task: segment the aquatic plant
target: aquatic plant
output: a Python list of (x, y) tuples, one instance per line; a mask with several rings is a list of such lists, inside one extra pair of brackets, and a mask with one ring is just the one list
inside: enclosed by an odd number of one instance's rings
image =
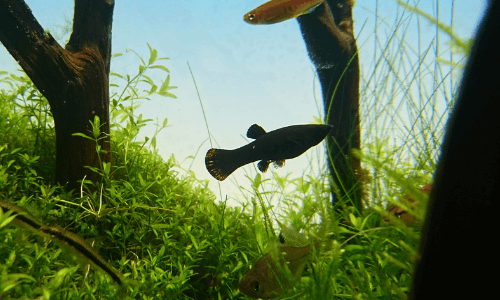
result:
[[(365, 130), (364, 154), (360, 158), (371, 177), (367, 184), (368, 201), (363, 212), (351, 209), (332, 211), (327, 171), (322, 161), (311, 158), (309, 167), (296, 177), (273, 172), (272, 178), (264, 179), (249, 166), (243, 168), (248, 174), (248, 182), (240, 183), (242, 194), (237, 207), (227, 206), (225, 201), (218, 202), (205, 181), (198, 180), (192, 172), (184, 172), (174, 156), (164, 160), (158, 153), (155, 134), (168, 127), (168, 120), (157, 122), (156, 130), (145, 139), (140, 130), (154, 121), (137, 112), (141, 97), (159, 91), (169, 93), (170, 76), (162, 83), (155, 83), (148, 74), (156, 70), (146, 63), (157, 56), (157, 50), (150, 48), (150, 58), (143, 60), (136, 74), (111, 74), (110, 119), (112, 161), (91, 166), (98, 180), (83, 180), (75, 193), (55, 184), (54, 171), (54, 126), (47, 101), (25, 75), (0, 73), (2, 88), (0, 95), (0, 125), (0, 197), (21, 206), (44, 224), (64, 228), (93, 243), (99, 254), (129, 282), (122, 289), (113, 284), (110, 277), (77, 264), (72, 253), (33, 233), (10, 225), (12, 215), (0, 214), (0, 297), (15, 298), (81, 298), (114, 299), (119, 298), (216, 299), (246, 299), (237, 287), (243, 277), (278, 238), (277, 223), (286, 221), (301, 229), (307, 238), (320, 240), (322, 244), (313, 251), (300, 281), (284, 291), (283, 297), (290, 299), (362, 298), (405, 299), (409, 294), (420, 237), (419, 230), (425, 214), (426, 197), (418, 189), (431, 180), (447, 114), (451, 107), (455, 84), (444, 86), (444, 78), (436, 77), (432, 91), (421, 89), (418, 98), (407, 92), (405, 101), (395, 96), (402, 90), (410, 90), (423, 72), (434, 67), (439, 71), (444, 70), (435, 56), (430, 65), (427, 60), (417, 60), (415, 65), (423, 67), (400, 76), (396, 67), (405, 63), (397, 53), (405, 53), (404, 43), (394, 38), (388, 40), (376, 35), (377, 43), (385, 46), (374, 53), (374, 69), (362, 71), (361, 93), (363, 97), (361, 121)], [(92, 142), (94, 152), (103, 150), (96, 141), (102, 137), (102, 119), (92, 118), (88, 129), (79, 136)], [(388, 202), (407, 209), (417, 221), (414, 226), (409, 226), (385, 210)], [(407, 103), (411, 126), (407, 126), (400, 113), (400, 103)], [(406, 193), (421, 202), (414, 210), (403, 197)], [(438, 104), (437, 94), (447, 95), (444, 110)], [(393, 30), (406, 28), (400, 22)], [(390, 223), (383, 221), (383, 217), (390, 218)], [(398, 143), (390, 143), (395, 136)]]

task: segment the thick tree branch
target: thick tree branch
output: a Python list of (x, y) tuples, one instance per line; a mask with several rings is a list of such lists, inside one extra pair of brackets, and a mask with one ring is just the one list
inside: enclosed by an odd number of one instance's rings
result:
[(63, 49), (50, 34), (45, 32), (32, 14), (28, 6), (22, 0), (0, 0), (0, 40), (49, 102), (54, 119), (56, 134), (56, 179), (61, 183), (69, 183), (69, 188), (77, 188), (77, 181), (85, 176), (94, 181), (100, 178), (96, 174), (85, 168), (85, 166), (100, 167), (100, 161), (105, 162), (110, 161), (110, 153), (109, 136), (100, 141), (101, 148), (107, 152), (98, 157), (95, 142), (71, 135), (80, 132), (90, 135), (91, 131), (89, 120), (93, 120), (96, 115), (101, 119), (101, 132), (109, 135), (109, 101), (108, 82), (111, 47), (111, 25), (114, 2), (99, 0), (75, 0), (75, 21), (72, 35), (67, 50)]
[(66, 47), (67, 50), (77, 52), (89, 44), (97, 45), (103, 61), (106, 62), (106, 74), (109, 74), (110, 70), (111, 46), (111, 34), (112, 20), (114, 4), (114, 0), (107, 0), (91, 1), (79, 0), (75, 2), (74, 19), (73, 32), (69, 41)]
[(331, 135), (328, 139), (327, 144), (330, 171), (333, 180), (338, 190), (338, 197), (361, 209), (362, 190), (360, 186), (361, 172), (360, 160), (352, 154), (352, 149), (360, 149), (359, 89), (360, 70), (356, 42), (353, 34), (352, 1), (346, 0), (328, 0), (310, 13), (299, 17), (298, 21), (307, 47), (310, 58), (315, 65), (318, 73), (324, 100), (325, 122), (334, 126)]

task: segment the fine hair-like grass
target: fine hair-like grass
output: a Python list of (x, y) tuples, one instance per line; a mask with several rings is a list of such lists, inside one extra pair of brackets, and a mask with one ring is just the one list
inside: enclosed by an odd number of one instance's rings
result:
[[(445, 21), (437, 19), (435, 39), (426, 46), (422, 38), (416, 47), (407, 40), (406, 33), (415, 25), (420, 29), (426, 17), (401, 7), (393, 25), (374, 14), (375, 22), (370, 38), (358, 41), (360, 48), (373, 44), (372, 65), (361, 65), (362, 159), (370, 178), (365, 187), (368, 195), (365, 212), (344, 211), (341, 219), (332, 212), (323, 149), (317, 146), (308, 166), (299, 176), (274, 172), (269, 180), (258, 174), (254, 166), (243, 167), (249, 181), (237, 183), (242, 195), (233, 195), (241, 205), (233, 207), (217, 202), (214, 193), (191, 172), (185, 172), (173, 156), (165, 160), (157, 153), (156, 140), (157, 133), (167, 128), (168, 120), (158, 123), (153, 134), (144, 140), (139, 138), (141, 128), (153, 122), (136, 112), (140, 99), (163, 96), (172, 98), (169, 70), (159, 62), (157, 50), (150, 48), (150, 58), (142, 61), (137, 74), (114, 74), (111, 86), (111, 135), (113, 162), (92, 170), (101, 174), (101, 182), (82, 181), (81, 190), (70, 194), (54, 183), (54, 127), (47, 102), (26, 76), (0, 72), (0, 120), (8, 120), (0, 123), (0, 198), (17, 204), (43, 223), (66, 228), (85, 239), (94, 239), (99, 252), (124, 278), (136, 282), (119, 291), (109, 277), (97, 272), (83, 270), (62, 256), (61, 248), (25, 230), (9, 226), (10, 217), (3, 213), (0, 218), (0, 297), (71, 299), (85, 298), (108, 299), (125, 298), (164, 299), (246, 299), (238, 289), (241, 278), (276, 240), (279, 224), (290, 223), (297, 229), (302, 229), (308, 238), (320, 241), (299, 284), (284, 292), (287, 299), (377, 298), (388, 299), (405, 299), (410, 288), (426, 199), (418, 188), (431, 181), (447, 117), (452, 105), (457, 83), (454, 67), (468, 54), (467, 48), (456, 54), (453, 47), (448, 51), (450, 59), (444, 62), (441, 26)], [(408, 210), (417, 220), (415, 227), (410, 227), (384, 210), (388, 202)], [(91, 140), (100, 138), (99, 120), (92, 120), (92, 133), (80, 133)], [(167, 73), (163, 82), (157, 85), (150, 76), (151, 72)], [(406, 193), (418, 201), (414, 207), (403, 197)], [(383, 221), (384, 216), (392, 220), (389, 224)]]

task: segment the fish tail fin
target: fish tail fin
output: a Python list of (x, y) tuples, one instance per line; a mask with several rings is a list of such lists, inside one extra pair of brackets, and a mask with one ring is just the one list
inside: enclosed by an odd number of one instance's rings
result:
[(233, 157), (233, 150), (216, 149), (212, 148), (207, 153), (205, 159), (205, 164), (208, 171), (213, 177), (220, 181), (224, 180), (233, 172), (241, 166), (234, 163), (238, 160)]

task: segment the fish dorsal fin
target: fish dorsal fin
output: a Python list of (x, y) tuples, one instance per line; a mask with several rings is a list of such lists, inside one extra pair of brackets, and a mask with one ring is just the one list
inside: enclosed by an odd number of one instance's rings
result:
[(280, 246), (290, 246), (301, 247), (310, 244), (309, 240), (304, 236), (304, 234), (299, 233), (297, 230), (290, 225), (286, 225), (288, 226), (283, 227), (281, 232), (279, 236)]
[(249, 138), (256, 139), (263, 135), (264, 134), (266, 134), (266, 131), (260, 126), (256, 124), (254, 124), (248, 129), (247, 133), (247, 137)]

